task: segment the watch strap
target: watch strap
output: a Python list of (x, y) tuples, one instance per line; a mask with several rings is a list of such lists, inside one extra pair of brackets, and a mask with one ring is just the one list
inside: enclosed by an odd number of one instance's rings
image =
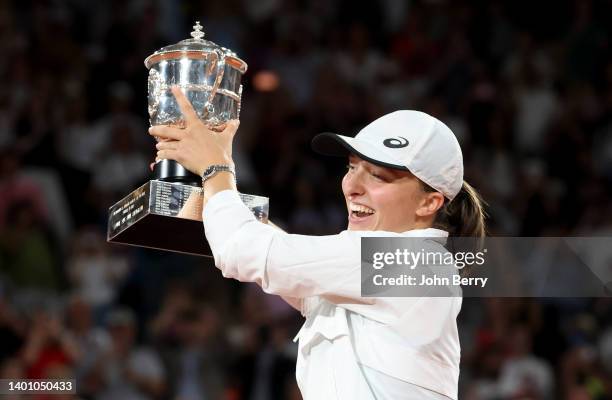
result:
[(209, 179), (216, 175), (217, 173), (222, 172), (228, 172), (232, 174), (236, 181), (236, 175), (234, 166), (229, 164), (214, 164), (207, 167), (204, 171), (202, 175), (202, 186)]

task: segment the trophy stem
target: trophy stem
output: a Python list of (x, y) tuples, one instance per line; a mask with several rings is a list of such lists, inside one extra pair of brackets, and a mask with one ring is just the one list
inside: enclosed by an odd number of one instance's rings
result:
[(201, 177), (193, 173), (186, 169), (180, 164), (174, 160), (168, 160), (164, 159), (155, 164), (153, 172), (154, 179), (169, 182), (180, 183), (198, 187), (201, 187)]

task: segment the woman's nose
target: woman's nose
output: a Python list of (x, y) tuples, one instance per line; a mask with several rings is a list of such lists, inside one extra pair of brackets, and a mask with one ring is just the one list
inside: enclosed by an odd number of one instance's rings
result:
[(356, 169), (348, 172), (345, 176), (343, 180), (343, 188), (344, 194), (348, 196), (353, 195), (359, 195), (364, 193), (363, 174)]

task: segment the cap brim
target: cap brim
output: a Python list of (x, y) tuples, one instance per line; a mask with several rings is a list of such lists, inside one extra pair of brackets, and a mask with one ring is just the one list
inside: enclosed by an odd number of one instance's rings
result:
[(312, 139), (311, 146), (314, 151), (320, 154), (324, 155), (341, 157), (353, 154), (371, 163), (385, 167), (406, 171), (410, 171), (405, 166), (397, 163), (389, 159), (388, 155), (379, 151), (373, 146), (358, 140), (358, 139), (332, 133), (326, 132), (317, 135)]

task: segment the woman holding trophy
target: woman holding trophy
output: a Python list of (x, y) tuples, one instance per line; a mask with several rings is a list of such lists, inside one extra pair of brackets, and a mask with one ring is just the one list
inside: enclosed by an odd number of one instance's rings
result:
[(463, 163), (461, 149), (452, 131), (440, 121), (424, 113), (404, 110), (385, 115), (362, 129), (354, 138), (327, 133), (318, 135), (313, 141), (313, 148), (320, 153), (348, 157), (348, 170), (341, 183), (348, 210), (348, 229), (336, 235), (324, 236), (292, 235), (258, 221), (240, 199), (237, 193), (231, 143), (239, 125), (237, 120), (228, 121), (221, 132), (213, 131), (200, 119), (189, 101), (178, 87), (173, 87), (172, 92), (184, 116), (185, 126), (153, 126), (149, 133), (157, 138), (157, 158), (177, 161), (189, 171), (202, 177), (204, 206), (203, 217), (205, 232), (217, 266), (225, 277), (259, 284), (265, 292), (281, 296), (304, 315), (306, 320), (300, 332), (296, 376), (303, 398), (311, 399), (457, 399), (460, 353), (456, 319), (461, 307), (462, 297), (361, 297), (361, 238), (374, 236), (395, 237), (428, 237), (444, 242), (448, 235), (482, 237), (485, 233), (483, 210), (479, 196), (463, 179)]

